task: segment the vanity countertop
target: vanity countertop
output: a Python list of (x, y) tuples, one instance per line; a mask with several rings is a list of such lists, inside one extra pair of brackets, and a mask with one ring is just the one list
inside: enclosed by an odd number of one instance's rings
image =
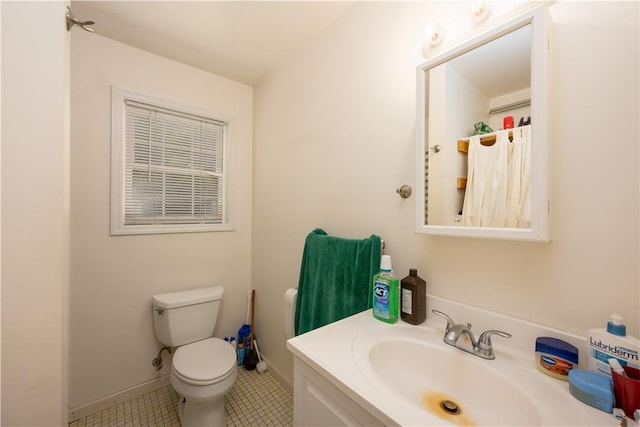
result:
[[(382, 384), (362, 363), (367, 357), (355, 352), (364, 335), (374, 340), (384, 337), (410, 336), (414, 341), (423, 336), (444, 335), (444, 320), (432, 315), (431, 309), (443, 310), (458, 322), (474, 322), (473, 330), (478, 332), (488, 329), (501, 329), (514, 334), (511, 340), (497, 338), (493, 341), (497, 360), (485, 360), (449, 346), (440, 341), (444, 351), (450, 351), (457, 363), (486, 364), (500, 367), (500, 375), (509, 378), (523, 373), (554, 392), (569, 396), (561, 410), (542, 396), (532, 396), (544, 420), (553, 419), (556, 425), (583, 425), (616, 426), (621, 423), (611, 415), (591, 407), (570, 396), (568, 383), (548, 376), (536, 369), (533, 347), (537, 336), (555, 336), (567, 340), (581, 349), (586, 346), (584, 337), (568, 334), (538, 325), (485, 311), (441, 298), (429, 296), (427, 304), (429, 316), (423, 325), (414, 326), (401, 321), (395, 324), (387, 324), (374, 319), (371, 309), (288, 340), (287, 347), (295, 356), (311, 367), (364, 409), (386, 425), (443, 425), (443, 419), (427, 410), (407, 401)], [(429, 363), (429, 360), (418, 360), (410, 355), (399, 353), (388, 360), (391, 365)], [(555, 418), (561, 411), (563, 416)]]

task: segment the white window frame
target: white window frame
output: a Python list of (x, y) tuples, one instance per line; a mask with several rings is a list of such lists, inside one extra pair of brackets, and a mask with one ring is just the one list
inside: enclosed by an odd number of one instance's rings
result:
[[(234, 171), (231, 167), (233, 163), (233, 133), (234, 128), (233, 119), (226, 116), (179, 105), (175, 103), (124, 90), (113, 85), (112, 89), (111, 172), (111, 235), (152, 234), (230, 231), (235, 230), (235, 210)], [(222, 222), (214, 224), (147, 224), (125, 225), (125, 104), (126, 100), (130, 100), (191, 115), (203, 117), (224, 123), (225, 127), (223, 142), (223, 197)]]

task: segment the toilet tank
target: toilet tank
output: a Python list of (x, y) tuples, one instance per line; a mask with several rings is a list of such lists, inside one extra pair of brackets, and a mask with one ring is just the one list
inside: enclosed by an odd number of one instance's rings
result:
[(213, 334), (224, 290), (222, 286), (204, 288), (156, 295), (152, 297), (153, 311), (153, 319), (155, 334), (159, 341), (165, 345), (175, 347), (211, 337)]

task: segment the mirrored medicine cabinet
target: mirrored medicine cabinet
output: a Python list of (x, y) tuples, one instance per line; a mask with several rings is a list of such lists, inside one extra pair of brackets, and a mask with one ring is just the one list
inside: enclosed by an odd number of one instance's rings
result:
[[(548, 10), (540, 6), (494, 26), (436, 55), (417, 67), (417, 191), (416, 204), (417, 232), (436, 235), (549, 242), (549, 210), (548, 109), (550, 38)], [(495, 188), (517, 189), (517, 195), (506, 203), (520, 212), (502, 214), (520, 219), (499, 221), (480, 220), (472, 215), (488, 209), (497, 194), (503, 194)], [(508, 162), (501, 160), (496, 168), (491, 158), (502, 158), (508, 157)], [(498, 205), (505, 205), (502, 195)], [(508, 163), (509, 170), (500, 170)], [(487, 215), (496, 215), (495, 209)]]

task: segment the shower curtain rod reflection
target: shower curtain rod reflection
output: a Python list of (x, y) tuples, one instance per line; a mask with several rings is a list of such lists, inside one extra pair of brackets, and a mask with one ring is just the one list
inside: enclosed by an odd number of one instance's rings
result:
[(519, 108), (526, 107), (531, 105), (531, 100), (532, 99), (528, 98), (521, 101), (515, 102), (505, 105), (489, 109), (488, 114), (492, 115), (505, 112), (514, 109)]
[(74, 25), (77, 25), (84, 30), (93, 33), (95, 29), (88, 27), (95, 24), (95, 22), (91, 20), (85, 21), (81, 21), (76, 18), (73, 14), (70, 7), (67, 5), (66, 20), (66, 25), (67, 31), (71, 31)]
[[(496, 134), (505, 130), (500, 130), (491, 133), (480, 135), (480, 143), (485, 146), (489, 146), (493, 145), (496, 141)], [(465, 137), (457, 140), (457, 151), (461, 153), (468, 153), (469, 137)], [(513, 141), (513, 131), (521, 130), (530, 128), (530, 125), (526, 125), (524, 126), (520, 126), (513, 129), (509, 129), (508, 138), (510, 142)]]

